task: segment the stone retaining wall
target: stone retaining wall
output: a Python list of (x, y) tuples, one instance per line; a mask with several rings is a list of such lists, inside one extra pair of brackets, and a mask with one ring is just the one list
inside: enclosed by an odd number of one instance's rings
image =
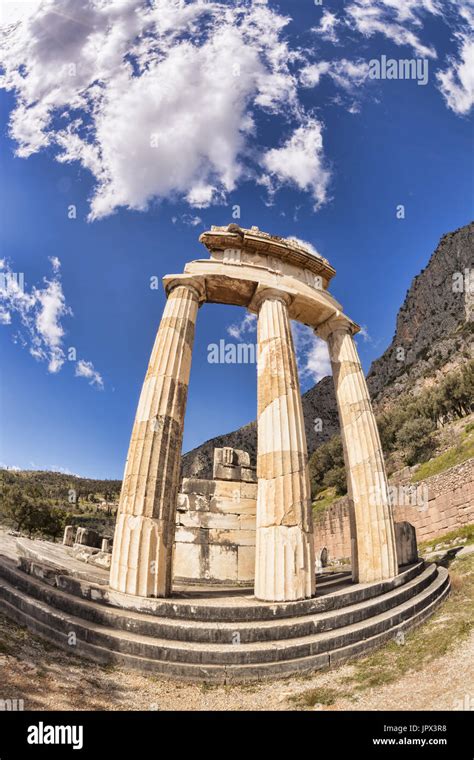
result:
[[(429, 541), (454, 530), (474, 522), (474, 457), (437, 475), (432, 476), (419, 484), (419, 493), (426, 488), (427, 502), (413, 505), (407, 503), (394, 506), (394, 522), (407, 521), (415, 527), (418, 542)], [(349, 500), (347, 496), (336, 501), (324, 512), (315, 512), (315, 539), (316, 557), (324, 547), (328, 552), (328, 560), (351, 558), (351, 541), (349, 525)], [(399, 487), (409, 483), (412, 473), (408, 471), (389, 484)]]

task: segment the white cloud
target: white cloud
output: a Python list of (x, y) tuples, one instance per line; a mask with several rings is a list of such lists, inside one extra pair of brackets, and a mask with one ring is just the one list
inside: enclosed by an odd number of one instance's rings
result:
[(311, 29), (311, 31), (326, 41), (329, 41), (334, 43), (338, 42), (338, 38), (336, 29), (340, 23), (336, 15), (325, 8), (320, 22), (318, 26)]
[(55, 273), (59, 272), (61, 264), (60, 259), (56, 256), (55, 256), (48, 257), (53, 269), (54, 274)]
[(255, 332), (257, 327), (257, 317), (255, 313), (247, 312), (239, 323), (235, 323), (227, 327), (227, 331), (230, 336), (237, 340), (239, 340), (246, 334)]
[(474, 104), (474, 39), (469, 39), (464, 33), (461, 37), (461, 45), (458, 58), (452, 57), (446, 70), (437, 73), (437, 78), (440, 89), (449, 107), (455, 112), (462, 115), (468, 114)]
[[(124, 207), (144, 211), (154, 199), (182, 199), (196, 209), (224, 202), (242, 181), (253, 179), (267, 187), (271, 195), (281, 184), (290, 183), (313, 196), (316, 209), (326, 202), (330, 175), (323, 152), (322, 121), (306, 114), (301, 99), (301, 88), (317, 86), (322, 76), (330, 76), (342, 93), (332, 99), (356, 114), (360, 108), (353, 91), (359, 95), (367, 76), (362, 60), (320, 61), (317, 50), (305, 49), (288, 40), (287, 27), (291, 20), (266, 2), (197, 0), (44, 0), (25, 0), (10, 26), (0, 24), (0, 86), (14, 93), (15, 104), (8, 127), (19, 157), (27, 157), (46, 148), (61, 162), (78, 162), (92, 174), (93, 182), (89, 219), (98, 219)], [(474, 10), (473, 0), (351, 0), (338, 15), (325, 8), (314, 34), (325, 40), (342, 43), (344, 33), (353, 44), (354, 33), (370, 38), (376, 35), (412, 49), (416, 55), (437, 59), (437, 50), (426, 37), (425, 20), (433, 16), (443, 19), (453, 31), (457, 52), (439, 67), (438, 84), (449, 108), (460, 114), (468, 113), (472, 100), (472, 45), (466, 35)], [(261, 143), (275, 130), (257, 130), (259, 113), (294, 132), (280, 148)], [(263, 156), (264, 176), (260, 174), (259, 156)]]
[(5, 325), (13, 324), (13, 315), (17, 316), (22, 327), (26, 329), (27, 340), (22, 332), (18, 337), (21, 343), (28, 346), (32, 356), (38, 360), (47, 361), (49, 372), (56, 373), (61, 367), (65, 360), (62, 345), (64, 330), (62, 326), (62, 318), (72, 313), (66, 304), (60, 281), (56, 273), (50, 280), (44, 278), (42, 287), (33, 287), (29, 292), (25, 286), (23, 273), (15, 273), (6, 262), (2, 269), (3, 278), (2, 287), (0, 291), (0, 308), (3, 316), (1, 322)]
[(81, 359), (77, 361), (75, 368), (75, 375), (78, 377), (83, 377), (89, 379), (89, 384), (97, 387), (103, 389), (104, 386), (103, 379), (99, 372), (96, 371), (92, 363)]
[(405, 45), (411, 47), (415, 54), (423, 57), (436, 58), (437, 54), (435, 48), (422, 42), (420, 35), (423, 25), (423, 18), (428, 14), (437, 15), (441, 13), (442, 7), (437, 0), (353, 0), (346, 9), (347, 23), (354, 29), (366, 37), (370, 37), (377, 33), (383, 35), (398, 45)]
[(62, 317), (73, 313), (66, 305), (61, 283), (57, 280), (45, 281), (45, 287), (41, 289), (33, 288), (33, 295), (35, 301), (34, 330), (31, 324), (32, 346), (30, 352), (37, 358), (43, 359), (48, 358), (48, 370), (52, 373), (58, 372), (64, 362), (64, 352), (62, 348), (62, 341), (65, 332), (61, 322)]
[(176, 216), (171, 217), (172, 223), (175, 224), (180, 221), (183, 225), (195, 227), (196, 226), (203, 225), (203, 221), (200, 216), (189, 214), (182, 214), (180, 217)]
[[(66, 301), (59, 274), (60, 262), (58, 257), (54, 256), (49, 258), (53, 272), (51, 279), (44, 277), (42, 286), (33, 286), (29, 291), (25, 283), (23, 273), (15, 273), (5, 259), (0, 262), (1, 275), (0, 282), (0, 325), (11, 326), (19, 329), (13, 335), (14, 342), (29, 350), (30, 354), (38, 361), (47, 362), (49, 372), (55, 374), (60, 371), (65, 362), (64, 337), (66, 333), (63, 323), (64, 318), (72, 316), (72, 312)], [(82, 360), (76, 363), (84, 365), (76, 375), (94, 377), (93, 384), (103, 387), (102, 377), (94, 371), (92, 375), (85, 375), (89, 367), (93, 369), (91, 363)]]
[(309, 327), (298, 322), (291, 321), (292, 332), (300, 375), (302, 382), (306, 380), (310, 380), (315, 383), (319, 382), (322, 378), (332, 374), (327, 343), (315, 335), (313, 330)]
[(225, 197), (248, 170), (248, 143), (255, 133), (253, 113), (258, 108), (277, 115), (282, 107), (297, 108), (296, 81), (288, 69), (294, 53), (290, 51), (281, 34), (289, 20), (263, 3), (184, 2), (180, 0), (157, 0), (151, 5), (138, 0), (46, 0), (37, 12), (7, 33), (0, 48), (0, 58), (4, 68), (3, 86), (15, 92), (18, 100), (10, 122), (10, 134), (17, 143), (17, 154), (26, 157), (49, 145), (60, 162), (80, 161), (96, 178), (89, 218), (106, 216), (121, 206), (144, 210), (152, 198), (184, 197), (192, 206), (202, 208)]
[(11, 323), (11, 316), (10, 312), (2, 308), (0, 308), (0, 324), (6, 325)]
[(362, 325), (359, 332), (358, 331), (357, 336), (359, 336), (362, 338), (363, 342), (373, 342), (372, 338), (369, 334), (367, 327), (364, 325)]
[(11, 25), (19, 22), (34, 14), (34, 13), (38, 8), (42, 1), (43, 0), (1, 0), (0, 5), (0, 27)]
[(327, 202), (327, 192), (330, 179), (330, 172), (325, 163), (323, 151), (322, 124), (314, 118), (308, 118), (306, 123), (296, 129), (282, 147), (269, 150), (262, 156), (262, 165), (266, 171), (266, 180), (273, 192), (281, 185), (290, 183), (301, 190), (310, 192), (315, 202), (315, 209)]

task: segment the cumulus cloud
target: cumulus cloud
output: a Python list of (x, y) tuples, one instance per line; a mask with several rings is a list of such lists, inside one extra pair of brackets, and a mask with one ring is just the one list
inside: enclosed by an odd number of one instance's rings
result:
[(76, 362), (75, 371), (75, 375), (78, 377), (83, 377), (89, 379), (89, 384), (97, 387), (103, 390), (104, 384), (103, 379), (99, 372), (96, 371), (92, 363), (84, 360), (80, 360)]
[(370, 37), (376, 34), (384, 35), (398, 45), (405, 45), (411, 47), (414, 53), (419, 56), (431, 58), (436, 58), (437, 54), (434, 47), (423, 42), (420, 34), (426, 14), (439, 15), (442, 7), (438, 0), (355, 0), (348, 5), (346, 12), (347, 16), (346, 22), (354, 29), (366, 37)]
[(440, 89), (449, 107), (458, 114), (463, 115), (467, 114), (471, 109), (474, 104), (474, 38), (469, 38), (466, 34), (461, 34), (461, 45), (458, 57), (452, 57), (448, 66), (446, 69), (437, 73), (437, 78)]
[(331, 175), (326, 165), (323, 152), (322, 123), (314, 118), (309, 118), (306, 123), (297, 128), (280, 148), (274, 148), (265, 152), (262, 158), (262, 164), (266, 172), (266, 182), (273, 192), (280, 186), (284, 184), (290, 184), (303, 191), (309, 191), (314, 199), (316, 209), (323, 205), (327, 200), (328, 187)]
[(340, 22), (337, 17), (337, 15), (326, 9), (323, 12), (319, 25), (311, 29), (311, 31), (322, 38), (323, 40), (335, 43), (338, 42), (338, 38), (336, 30)]
[(292, 321), (291, 325), (293, 338), (299, 371), (302, 384), (308, 381), (315, 383), (319, 382), (323, 378), (332, 374), (327, 343), (315, 335), (311, 328), (300, 323)]
[(5, 71), (2, 86), (17, 93), (17, 104), (10, 121), (10, 134), (17, 144), (17, 155), (26, 157), (49, 145), (60, 162), (78, 161), (94, 175), (95, 187), (91, 201), (90, 219), (106, 216), (121, 206), (144, 211), (152, 198), (181, 197), (200, 209), (230, 193), (247, 170), (245, 159), (247, 143), (255, 130), (253, 112), (258, 109), (277, 114), (283, 105), (297, 107), (296, 82), (288, 67), (293, 56), (281, 34), (289, 20), (263, 3), (238, 2), (234, 3), (170, 0), (158, 0), (150, 4), (137, 0), (44, 0), (39, 9), (19, 24), (8, 29), (1, 46), (0, 58)]
[[(28, 290), (23, 273), (14, 272), (8, 262), (4, 259), (0, 261), (0, 325), (11, 326), (16, 330), (13, 336), (14, 341), (26, 348), (37, 361), (46, 362), (50, 373), (55, 374), (59, 372), (66, 360), (64, 345), (66, 331), (62, 320), (73, 315), (66, 301), (59, 273), (60, 261), (58, 257), (54, 256), (49, 258), (52, 269), (52, 276), (43, 278), (42, 286), (33, 286)], [(87, 376), (84, 371), (78, 372), (76, 364), (76, 376)], [(81, 360), (77, 364), (93, 365)], [(101, 380), (95, 384), (103, 385)]]
[[(15, 144), (17, 155), (25, 158), (46, 148), (62, 163), (79, 162), (93, 177), (89, 219), (103, 218), (122, 207), (144, 211), (154, 199), (182, 199), (197, 210), (222, 201), (242, 182), (251, 178), (267, 186), (271, 194), (282, 184), (290, 184), (312, 195), (317, 209), (326, 202), (329, 174), (322, 147), (322, 120), (304, 110), (301, 88), (317, 86), (322, 76), (330, 76), (343, 95), (331, 99), (356, 113), (360, 108), (351, 94), (367, 80), (362, 60), (319, 60), (318, 50), (304, 49), (287, 34), (291, 20), (267, 2), (196, 0), (24, 0), (23, 9), (0, 23), (0, 86), (14, 93), (15, 101), (8, 130)], [(453, 30), (457, 52), (439, 65), (438, 84), (449, 108), (459, 114), (467, 113), (472, 103), (472, 46), (467, 31), (473, 15), (473, 0), (350, 0), (337, 15), (326, 8), (313, 31), (321, 40), (343, 44), (345, 35), (353, 42), (355, 34), (369, 39), (378, 35), (434, 61), (439, 54), (425, 35), (425, 20), (440, 16)], [(279, 124), (279, 139), (272, 128), (263, 134), (258, 127), (260, 115)]]
[(28, 292), (25, 285), (24, 274), (13, 272), (9, 264), (4, 261), (1, 271), (0, 306), (2, 316), (0, 321), (4, 325), (13, 324), (13, 316), (17, 317), (20, 324), (24, 329), (28, 338), (22, 332), (18, 339), (24, 344), (28, 344), (31, 355), (38, 360), (48, 362), (48, 372), (54, 373), (58, 372), (65, 360), (62, 344), (64, 333), (62, 318), (72, 313), (66, 303), (59, 277), (54, 272), (51, 279), (44, 278), (42, 287), (34, 287)]
[(257, 315), (248, 311), (239, 323), (234, 323), (227, 327), (227, 331), (230, 336), (239, 341), (246, 334), (255, 332), (257, 328)]

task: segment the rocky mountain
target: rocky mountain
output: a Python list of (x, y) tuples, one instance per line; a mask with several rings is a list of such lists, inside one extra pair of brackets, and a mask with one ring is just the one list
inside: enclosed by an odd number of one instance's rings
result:
[(442, 237), (426, 268), (414, 278), (397, 316), (395, 335), (390, 345), (381, 357), (373, 362), (367, 377), (370, 392), (374, 403), (379, 406), (387, 406), (403, 393), (410, 391), (417, 393), (424, 387), (433, 383), (437, 375), (454, 368), (472, 357), (472, 343), (474, 307), (474, 222)]
[[(414, 278), (397, 316), (395, 333), (390, 345), (380, 358), (373, 362), (367, 377), (368, 385), (376, 410), (387, 408), (404, 393), (411, 392), (415, 394), (444, 374), (473, 357), (474, 273), (474, 222), (455, 231), (444, 235), (424, 270)], [(339, 431), (337, 410), (332, 378), (326, 377), (304, 394), (302, 398), (308, 447), (310, 453)], [(182, 456), (183, 476), (211, 478), (214, 447), (231, 446), (249, 451), (252, 462), (256, 460), (257, 428), (255, 421), (236, 430), (209, 440)], [(314, 423), (319, 417), (322, 422), (321, 426)]]

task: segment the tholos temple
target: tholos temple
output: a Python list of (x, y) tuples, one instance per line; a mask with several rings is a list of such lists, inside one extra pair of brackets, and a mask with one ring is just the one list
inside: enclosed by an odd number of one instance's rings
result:
[(338, 405), (352, 513), (353, 539), (352, 564), (353, 581), (365, 583), (393, 578), (398, 573), (395, 536), (382, 448), (354, 338), (359, 329), (327, 290), (335, 271), (327, 261), (291, 239), (287, 240), (252, 229), (231, 225), (204, 232), (200, 238), (211, 257), (188, 262), (183, 273), (164, 276), (166, 303), (141, 392), (127, 458), (113, 548), (110, 586), (120, 592), (139, 596), (166, 597), (172, 594), (172, 567), (180, 474), (181, 448), (196, 319), (204, 302), (239, 305), (258, 315), (258, 444), (254, 590), (256, 599), (267, 601), (291, 601), (311, 598), (315, 593), (315, 563), (310, 484), (302, 405), (290, 320), (297, 320), (309, 326), (328, 343)]
[[(140, 394), (126, 462), (113, 543), (90, 528), (66, 526), (63, 545), (21, 538), (11, 539), (8, 556), (0, 556), (0, 607), (8, 616), (67, 652), (74, 633), (75, 653), (97, 662), (149, 672), (176, 680), (228, 684), (307, 673), (339, 664), (397, 638), (429, 617), (451, 590), (447, 569), (418, 558), (415, 529), (406, 518), (394, 524), (380, 439), (354, 338), (359, 328), (327, 290), (335, 271), (326, 260), (295, 241), (232, 225), (212, 228), (199, 238), (211, 256), (189, 262), (182, 273), (167, 275), (163, 280), (167, 299)], [(257, 380), (258, 440), (256, 464), (243, 449), (215, 448), (212, 478), (181, 478), (181, 451), (196, 320), (206, 302), (242, 306), (257, 316)], [(350, 564), (325, 567), (328, 552), (314, 532), (307, 449), (299, 380), (290, 323), (293, 319), (311, 327), (328, 344), (339, 413), (348, 487)]]

